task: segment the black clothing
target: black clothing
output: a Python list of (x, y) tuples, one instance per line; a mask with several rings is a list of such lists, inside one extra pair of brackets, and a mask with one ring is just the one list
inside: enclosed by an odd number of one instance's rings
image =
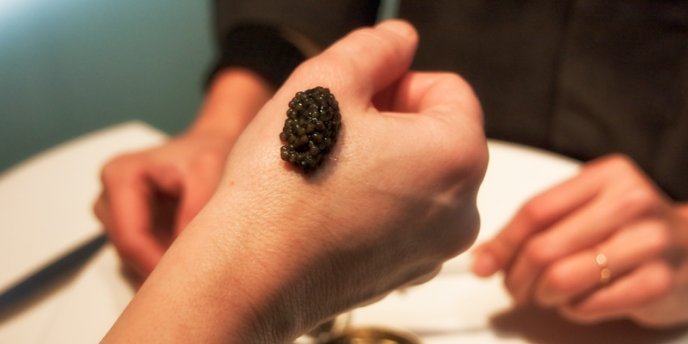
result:
[[(420, 35), (419, 49), (414, 64), (414, 69), (454, 71), (462, 75), (474, 87), (483, 107), (488, 137), (523, 143), (561, 153), (585, 161), (610, 153), (617, 152), (629, 155), (674, 199), (688, 201), (688, 105), (688, 1), (648, 0), (580, 0), (558, 1), (444, 0), (422, 1), (402, 0), (398, 16), (413, 23)], [(379, 1), (344, 0), (320, 1), (216, 0), (218, 42), (222, 50), (219, 66), (237, 65), (228, 56), (253, 56), (251, 50), (234, 38), (244, 23), (271, 28), (274, 34), (303, 51), (293, 36), (307, 37), (323, 48), (355, 27), (374, 24)], [(272, 64), (248, 66), (278, 86), (306, 54), (297, 56), (281, 48), (272, 50), (270, 40), (261, 40), (265, 44), (262, 51), (271, 51)], [(280, 65), (281, 75), (271, 70)]]

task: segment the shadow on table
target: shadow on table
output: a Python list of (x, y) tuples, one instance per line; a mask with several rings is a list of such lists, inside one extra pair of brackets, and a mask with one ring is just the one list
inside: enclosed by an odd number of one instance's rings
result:
[(491, 325), (494, 331), (501, 336), (522, 338), (532, 343), (545, 344), (578, 344), (582, 343), (591, 344), (603, 343), (648, 344), (673, 343), (679, 338), (688, 335), (688, 328), (665, 330), (652, 330), (640, 327), (629, 321), (615, 321), (593, 325), (581, 325), (570, 322), (553, 311), (531, 307), (515, 309), (499, 314), (491, 319)]
[(7, 322), (23, 313), (28, 312), (37, 307), (53, 295), (58, 293), (68, 287), (71, 282), (75, 279), (78, 274), (78, 271), (73, 271), (62, 276), (57, 280), (53, 282), (51, 287), (39, 291), (33, 292), (31, 296), (23, 297), (22, 295), (21, 299), (15, 301), (14, 299), (6, 301), (4, 300), (0, 301), (0, 324)]
[(57, 294), (71, 283), (86, 264), (107, 242), (107, 235), (99, 234), (74, 248), (35, 271), (0, 293), (0, 323), (4, 323), (17, 316), (36, 307), (51, 296)]

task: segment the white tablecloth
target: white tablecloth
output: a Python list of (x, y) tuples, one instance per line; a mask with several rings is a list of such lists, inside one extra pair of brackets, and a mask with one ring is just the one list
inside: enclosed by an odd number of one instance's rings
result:
[[(157, 144), (165, 138), (160, 132), (140, 122), (130, 122), (79, 138), (43, 153), (8, 171), (0, 177), (0, 290), (8, 286), (20, 276), (100, 231), (98, 223), (91, 213), (91, 205), (100, 190), (98, 176), (102, 164), (116, 154)], [(376, 325), (404, 329), (417, 334), (428, 344), (453, 343), (688, 343), (688, 336), (683, 332), (656, 332), (640, 329), (627, 322), (618, 322), (597, 326), (579, 326), (566, 322), (551, 312), (535, 309), (513, 310), (499, 278), (479, 279), (468, 273), (469, 255), (465, 254), (450, 261), (436, 279), (422, 286), (395, 293), (378, 303), (353, 312), (353, 325), (358, 326)], [(133, 295), (133, 291), (119, 274), (119, 264), (113, 248), (108, 243), (74, 278), (19, 313), (0, 321), (0, 343), (95, 343), (103, 336)], [(504, 224), (523, 201), (534, 194), (576, 173), (579, 163), (552, 154), (508, 143), (489, 141), (490, 162), (487, 174), (479, 195), (482, 224), (479, 242), (492, 235)]]

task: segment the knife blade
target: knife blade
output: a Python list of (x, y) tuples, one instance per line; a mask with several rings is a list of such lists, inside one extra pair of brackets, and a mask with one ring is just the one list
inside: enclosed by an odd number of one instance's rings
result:
[(48, 262), (22, 278), (0, 293), (0, 313), (5, 313), (28, 300), (33, 296), (48, 289), (63, 278), (76, 270), (88, 261), (108, 240), (107, 235), (103, 233), (91, 238), (65, 253)]

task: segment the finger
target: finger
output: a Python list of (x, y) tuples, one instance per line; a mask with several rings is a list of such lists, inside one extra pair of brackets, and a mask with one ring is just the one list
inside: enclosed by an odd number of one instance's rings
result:
[(659, 299), (668, 294), (673, 284), (671, 268), (661, 260), (655, 260), (645, 264), (627, 275), (615, 281), (607, 287), (599, 290), (582, 300), (567, 307), (562, 308), (562, 315), (579, 322), (592, 323), (616, 318), (629, 316), (633, 311)]
[(151, 191), (142, 176), (122, 176), (118, 179), (109, 181), (107, 204), (109, 204), (111, 220), (111, 229), (109, 235), (118, 252), (124, 260), (144, 275), (151, 272), (163, 254), (163, 249), (153, 236), (151, 225), (151, 213), (150, 209)]
[(185, 172), (175, 165), (157, 164), (151, 164), (145, 167), (144, 176), (153, 183), (157, 189), (163, 193), (171, 195), (178, 195), (183, 187), (183, 176)]
[(595, 197), (599, 191), (602, 181), (600, 177), (594, 174), (587, 173), (584, 169), (580, 174), (536, 196), (523, 205), (505, 227), (491, 240), (479, 246), (475, 251), (472, 269), (478, 276), (489, 276), (511, 264), (516, 253), (527, 239), (583, 206)]
[[(634, 176), (620, 176), (610, 173), (617, 171), (617, 163), (600, 165), (606, 167), (601, 176), (605, 183), (594, 199), (549, 227), (547, 231), (531, 236), (507, 272), (507, 286), (518, 301), (522, 302), (529, 298), (535, 283), (542, 271), (556, 260), (587, 248), (593, 247), (613, 234), (617, 230), (646, 217), (654, 217), (663, 206), (663, 201), (654, 191), (634, 182), (629, 184), (628, 180), (635, 181)], [(595, 176), (600, 175), (598, 171), (594, 171)]]
[(150, 208), (150, 216), (151, 220), (149, 226), (152, 236), (159, 245), (164, 249), (168, 248), (171, 245), (174, 238), (174, 231), (176, 218), (179, 211), (180, 198), (178, 194), (169, 194), (157, 188), (152, 188), (149, 202)]
[(417, 113), (448, 117), (455, 117), (457, 113), (470, 115), (472, 120), (477, 120), (477, 124), (482, 125), (482, 119), (480, 105), (470, 85), (458, 75), (453, 73), (419, 72), (408, 72), (396, 83), (390, 88), (376, 96), (380, 110), (390, 113)]
[(518, 301), (523, 302), (530, 297), (531, 291), (542, 272), (557, 260), (580, 251), (594, 247), (612, 235), (616, 231), (635, 220), (638, 214), (619, 209), (621, 204), (626, 202), (626, 198), (620, 202), (600, 195), (553, 225), (545, 231), (532, 235), (515, 259), (512, 266), (508, 268), (506, 282), (509, 289)]
[[(93, 207), (94, 213), (103, 226), (102, 230), (106, 232), (109, 238), (113, 237), (114, 228), (112, 224), (112, 220), (110, 214), (110, 206), (108, 205), (106, 193), (102, 192), (99, 196)], [(122, 271), (126, 279), (131, 281), (144, 279), (147, 275), (139, 268), (135, 268), (130, 260), (117, 251), (123, 263), (122, 266)], [(140, 283), (135, 283), (139, 286), (140, 286)]]
[(291, 96), (305, 85), (300, 80), (307, 80), (315, 86), (320, 85), (333, 89), (338, 98), (347, 99), (349, 105), (368, 106), (370, 99), (379, 91), (386, 88), (401, 76), (409, 67), (414, 56), (418, 38), (415, 29), (408, 23), (398, 20), (384, 21), (373, 28), (363, 28), (354, 31), (335, 43), (321, 54), (301, 65), (287, 81), (281, 93), (285, 93)]
[(562, 305), (602, 287), (602, 267), (596, 263), (596, 258), (599, 253), (603, 253), (606, 258), (605, 266), (611, 274), (611, 280), (621, 276), (651, 260), (662, 256), (663, 252), (668, 248), (670, 239), (668, 229), (663, 222), (654, 219), (642, 221), (618, 232), (611, 238), (594, 249), (586, 250), (572, 255), (553, 264), (544, 272), (537, 285), (534, 297), (539, 304), (546, 306), (555, 306)]
[[(585, 205), (605, 190), (608, 203), (601, 202), (604, 210), (600, 211), (603, 222), (621, 217), (629, 219), (650, 209), (658, 198), (652, 187), (643, 182), (639, 183), (639, 172), (627, 158), (611, 155), (596, 160), (586, 164), (578, 175), (540, 194), (529, 201), (522, 207), (503, 230), (493, 239), (482, 246), (476, 253), (474, 268), (476, 274), (486, 276), (513, 264), (513, 260), (517, 251), (522, 248), (523, 243), (533, 235), (549, 227)], [(580, 235), (570, 231), (571, 236), (576, 237)]]
[(93, 205), (93, 213), (96, 217), (101, 223), (105, 229), (110, 226), (110, 222), (105, 202), (105, 197), (104, 193), (101, 193), (96, 200)]
[(192, 178), (188, 178), (189, 172), (182, 167), (176, 165), (162, 164), (149, 165), (145, 172), (147, 180), (154, 185), (155, 189), (152, 193), (152, 203), (150, 213), (152, 214), (151, 223), (151, 229), (160, 244), (164, 247), (168, 247), (177, 235), (177, 225), (179, 217), (179, 212), (183, 209), (182, 201), (187, 188), (185, 184)]

